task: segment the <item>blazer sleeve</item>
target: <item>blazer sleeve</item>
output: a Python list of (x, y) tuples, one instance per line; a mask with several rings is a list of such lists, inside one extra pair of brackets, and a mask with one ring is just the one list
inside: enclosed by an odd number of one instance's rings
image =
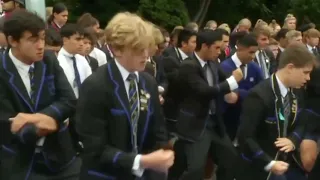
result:
[(105, 89), (101, 89), (101, 81), (96, 79), (95, 73), (93, 75), (86, 79), (83, 83), (81, 87), (76, 111), (76, 122), (75, 124), (76, 130), (84, 146), (84, 150), (83, 154), (86, 156), (90, 156), (99, 157), (101, 164), (112, 165), (113, 167), (117, 167), (131, 170), (136, 154), (128, 152), (125, 152), (113, 146), (108, 141), (108, 134), (107, 129), (109, 124), (108, 121), (109, 111), (108, 98), (109, 98)]
[(209, 86), (207, 82), (200, 76), (201, 72), (199, 68), (189, 62), (184, 63), (183, 61), (179, 69), (179, 74), (178, 79), (179, 81), (187, 83), (188, 87), (196, 93), (201, 94), (201, 96), (211, 99), (226, 94), (230, 92), (230, 88), (228, 82), (225, 80), (214, 86)]
[(9, 118), (15, 117), (17, 114), (18, 113), (14, 112), (14, 107), (12, 103), (9, 99), (10, 96), (9, 89), (6, 88), (6, 84), (4, 79), (0, 78), (0, 122), (0, 145), (3, 144), (7, 144), (13, 136), (10, 130), (11, 128), (11, 123), (9, 120)]
[(262, 122), (266, 115), (265, 109), (268, 109), (264, 104), (263, 99), (255, 92), (251, 91), (248, 95), (244, 101), (243, 106), (242, 113), (240, 119), (241, 124), (240, 124), (238, 132), (238, 139), (241, 151), (241, 157), (245, 160), (252, 162), (256, 165), (261, 169), (265, 169), (263, 168), (270, 163), (273, 159), (267, 154), (264, 151), (256, 140), (256, 136), (259, 129), (260, 123)]
[(62, 125), (63, 121), (73, 115), (75, 111), (76, 101), (77, 101), (74, 93), (67, 79), (63, 70), (60, 66), (58, 60), (54, 59), (51, 59), (53, 64), (52, 63), (54, 74), (55, 96), (55, 101), (53, 101), (51, 105), (43, 109), (38, 112), (49, 116), (56, 120), (58, 125)]
[(157, 149), (164, 147), (168, 144), (168, 139), (169, 141), (168, 134), (165, 124), (165, 120), (160, 102), (159, 97), (158, 89), (156, 84), (153, 85), (153, 90), (155, 94), (155, 95), (151, 97), (152, 102), (154, 102), (153, 109), (154, 107), (153, 111), (152, 120), (154, 121), (152, 129), (153, 129), (153, 132), (155, 132), (155, 136), (156, 148)]

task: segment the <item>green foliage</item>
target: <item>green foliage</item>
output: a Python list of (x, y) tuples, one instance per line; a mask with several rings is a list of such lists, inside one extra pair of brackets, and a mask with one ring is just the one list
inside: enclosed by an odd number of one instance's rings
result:
[(171, 29), (178, 25), (183, 25), (187, 23), (189, 19), (188, 14), (188, 12), (183, 1), (179, 0), (140, 0), (140, 5), (138, 9), (138, 13), (148, 20), (149, 20), (156, 24), (166, 28)]

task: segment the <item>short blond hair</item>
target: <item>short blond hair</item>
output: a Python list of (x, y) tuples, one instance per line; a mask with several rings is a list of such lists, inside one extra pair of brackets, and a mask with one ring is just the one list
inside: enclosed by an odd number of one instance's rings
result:
[(303, 33), (304, 38), (305, 37), (314, 38), (319, 38), (320, 37), (320, 33), (317, 29), (311, 28), (313, 29), (310, 29)]
[(136, 14), (128, 12), (123, 12), (115, 15), (109, 22), (105, 30), (105, 37), (107, 42), (114, 50), (118, 50), (122, 51), (126, 48), (132, 49), (133, 51), (140, 52), (154, 46), (155, 42), (153, 35), (153, 27)]
[(297, 37), (302, 36), (302, 33), (299, 31), (295, 30), (291, 30), (286, 33), (286, 37), (289, 41), (290, 40)]
[(230, 35), (231, 30), (228, 24), (226, 23), (222, 23), (224, 24), (219, 25), (218, 29), (223, 29), (226, 30)]

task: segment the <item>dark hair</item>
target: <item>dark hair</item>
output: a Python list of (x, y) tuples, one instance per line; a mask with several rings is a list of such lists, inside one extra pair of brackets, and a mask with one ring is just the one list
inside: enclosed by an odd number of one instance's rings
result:
[(303, 68), (309, 65), (316, 65), (316, 57), (308, 50), (304, 44), (300, 43), (296, 42), (298, 43), (293, 43), (288, 46), (285, 51), (282, 52), (280, 57), (279, 62), (278, 68), (281, 69), (285, 67), (287, 65), (291, 63), (297, 68)]
[(89, 39), (87, 40), (91, 41), (92, 45), (94, 46), (97, 42), (97, 34), (93, 28), (91, 27), (86, 28), (84, 30), (84, 35), (83, 33), (84, 38)]
[(73, 35), (77, 34), (82, 35), (84, 34), (84, 29), (78, 25), (77, 24), (73, 24), (69, 23), (65, 25), (61, 28), (60, 33), (61, 37), (64, 38), (64, 37), (69, 38)]
[(215, 29), (217, 30), (213, 30), (221, 34), (226, 36), (230, 36), (229, 32), (224, 29), (220, 28)]
[(89, 13), (85, 13), (80, 17), (78, 18), (77, 23), (80, 26), (84, 28), (91, 27), (99, 23), (100, 22)]
[(65, 4), (61, 3), (58, 3), (54, 5), (52, 11), (52, 13), (48, 19), (48, 24), (52, 23), (52, 22), (54, 18), (54, 13), (60, 14), (61, 13), (68, 10)]
[(248, 34), (246, 31), (239, 31), (241, 32), (236, 32), (231, 34), (230, 39), (230, 46), (233, 47), (236, 45), (238, 40)]
[(63, 44), (62, 38), (61, 37), (59, 33), (53, 29), (46, 29), (45, 36), (45, 41), (46, 45), (55, 46), (62, 46)]
[(285, 38), (287, 33), (289, 30), (290, 29), (283, 28), (279, 30), (275, 37), (275, 40), (279, 41), (280, 39)]
[(178, 47), (182, 47), (182, 42), (188, 43), (189, 39), (193, 36), (197, 36), (197, 33), (196, 32), (184, 29), (178, 34), (177, 48)]
[(3, 31), (6, 36), (7, 37), (11, 36), (14, 40), (19, 41), (23, 35), (23, 33), (27, 31), (31, 33), (33, 37), (34, 36), (37, 37), (39, 33), (40, 32), (46, 29), (46, 25), (43, 19), (34, 13), (24, 10), (15, 10), (9, 17), (5, 19)]
[(222, 41), (222, 34), (216, 31), (214, 31), (210, 29), (205, 29), (201, 31), (200, 31), (197, 36), (196, 43), (196, 49), (194, 50), (198, 51), (201, 50), (202, 44), (206, 44), (207, 46), (211, 46), (213, 44), (217, 41)]
[(237, 41), (237, 46), (241, 46), (246, 47), (258, 46), (258, 43), (255, 36), (252, 34), (248, 34), (244, 36)]

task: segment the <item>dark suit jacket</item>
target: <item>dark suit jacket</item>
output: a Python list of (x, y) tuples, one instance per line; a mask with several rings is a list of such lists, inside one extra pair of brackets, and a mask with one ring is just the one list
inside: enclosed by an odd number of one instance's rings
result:
[(177, 90), (178, 87), (176, 82), (178, 74), (178, 70), (182, 61), (181, 57), (178, 56), (175, 47), (169, 46), (165, 51), (163, 61), (164, 72), (165, 72), (168, 84), (167, 90), (164, 97), (165, 101), (163, 107), (164, 113), (166, 118), (172, 120), (176, 120), (178, 111), (177, 104), (177, 100), (176, 98), (179, 93)]
[(85, 58), (86, 58), (91, 68), (92, 72), (95, 72), (99, 66), (97, 59), (94, 58), (90, 56), (86, 56)]
[[(245, 164), (245, 170), (242, 172), (251, 172), (246, 174), (244, 179), (254, 180), (259, 179), (267, 179), (268, 173), (264, 171), (264, 167), (272, 160), (285, 160), (281, 157), (285, 155), (275, 147), (274, 143), (278, 137), (283, 137), (283, 121), (279, 112), (282, 110), (282, 100), (279, 87), (274, 75), (270, 78), (263, 81), (251, 90), (244, 102), (243, 106), (242, 114), (240, 118), (240, 126), (238, 132), (238, 137), (241, 154)], [(303, 106), (303, 102), (300, 91), (295, 91), (292, 95), (294, 98), (292, 108), (292, 113), (290, 117), (287, 137), (294, 143), (295, 147), (299, 147), (303, 136), (304, 136), (304, 120), (299, 118), (301, 115), (299, 111)], [(292, 167), (298, 159), (294, 153), (288, 153), (288, 161)], [(278, 98), (274, 95), (276, 94)]]
[(144, 71), (148, 73), (155, 78), (159, 86), (161, 86), (166, 90), (167, 90), (168, 84), (164, 70), (163, 56), (155, 56), (151, 58), (151, 62), (147, 62), (146, 66)]
[(22, 128), (19, 133), (15, 135), (10, 132), (10, 124), (8, 119), (15, 116), (19, 113), (41, 113), (49, 116), (56, 120), (59, 130), (47, 136), (43, 148), (43, 155), (48, 160), (45, 164), (52, 169), (58, 171), (64, 165), (72, 161), (75, 153), (71, 144), (71, 139), (69, 133), (68, 128), (63, 121), (74, 114), (76, 99), (72, 89), (69, 84), (66, 77), (55, 56), (52, 54), (45, 53), (43, 60), (34, 63), (35, 69), (36, 102), (32, 104), (31, 100), (19, 74), (8, 54), (8, 50), (1, 58), (0, 65), (0, 107), (1, 144), (6, 147), (2, 150), (10, 150), (15, 153), (14, 162), (10, 176), (11, 179), (27, 179), (29, 167), (32, 166), (36, 142), (40, 137), (37, 136), (35, 129), (32, 125), (27, 125)]
[(225, 130), (224, 125), (221, 118), (221, 109), (219, 104), (222, 103), (223, 94), (224, 95), (230, 92), (230, 88), (225, 75), (217, 63), (211, 62), (207, 62), (212, 71), (213, 76), (217, 79), (219, 83), (213, 87), (209, 86), (199, 60), (194, 56), (191, 58), (193, 59), (185, 60), (180, 65), (178, 78), (179, 94), (180, 103), (179, 101), (179, 110), (177, 126), (177, 130), (178, 134), (187, 140), (195, 141), (201, 137), (202, 132), (206, 126), (208, 118), (209, 106), (211, 100), (214, 99), (216, 103), (216, 114), (218, 118), (216, 120), (218, 124), (220, 131), (220, 135), (225, 135)]
[(110, 52), (107, 46), (108, 45), (102, 45), (101, 47), (101, 45), (97, 43), (96, 47), (105, 53), (107, 58), (107, 61), (109, 61), (113, 60), (113, 57), (111, 53), (113, 52)]
[[(135, 179), (131, 172), (135, 156), (132, 152), (133, 149), (131, 140), (134, 136), (131, 132), (131, 125), (129, 103), (123, 79), (117, 66), (114, 60), (102, 66), (93, 74), (84, 81), (80, 90), (76, 116), (76, 127), (84, 146), (83, 159), (83, 165), (80, 178), (82, 180), (97, 180), (111, 178), (122, 180), (131, 180)], [(168, 137), (165, 129), (164, 122), (158, 95), (157, 84), (154, 79), (148, 74), (143, 72), (139, 74), (139, 81), (138, 85), (141, 99), (141, 91), (148, 93), (151, 97), (148, 101), (146, 110), (140, 110), (140, 114), (138, 122), (138, 153), (143, 154), (149, 153), (166, 144)], [(149, 174), (147, 169), (145, 175)]]

